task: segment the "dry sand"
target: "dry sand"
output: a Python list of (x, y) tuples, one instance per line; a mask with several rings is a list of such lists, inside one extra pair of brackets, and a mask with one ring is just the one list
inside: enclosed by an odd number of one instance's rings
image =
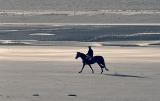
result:
[(92, 47), (95, 51), (95, 55), (103, 55), (109, 67), (110, 71), (105, 73), (101, 75), (98, 65), (93, 65), (93, 69), (95, 70), (95, 74), (91, 74), (91, 70), (90, 70), (87, 65), (82, 74), (78, 74), (78, 72), (81, 68), (81, 59), (76, 60), (74, 59), (76, 51), (87, 52), (87, 47), (79, 47), (41, 46), (1, 46), (0, 49), (0, 100), (3, 101), (159, 101), (160, 97), (160, 66), (160, 48), (152, 47)]

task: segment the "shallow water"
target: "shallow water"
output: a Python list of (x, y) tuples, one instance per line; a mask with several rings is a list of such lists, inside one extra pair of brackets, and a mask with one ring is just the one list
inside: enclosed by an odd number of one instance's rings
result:
[(29, 25), (27, 26), (1, 26), (0, 29), (0, 44), (3, 45), (64, 45), (62, 46), (68, 45), (75, 46), (73, 45), (80, 46), (85, 46), (89, 45), (96, 46), (101, 46), (105, 45), (114, 46), (158, 46), (160, 43), (160, 26), (158, 25), (140, 25), (142, 26), (136, 25), (65, 25), (57, 26), (43, 25), (45, 26), (37, 25)]

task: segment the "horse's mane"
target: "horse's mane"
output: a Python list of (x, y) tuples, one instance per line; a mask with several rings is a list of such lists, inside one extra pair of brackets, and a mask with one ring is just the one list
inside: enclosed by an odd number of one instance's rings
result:
[(77, 52), (77, 53), (82, 55), (86, 57), (87, 57), (86, 54), (85, 54), (81, 52)]
[(76, 52), (80, 54), (87, 55), (81, 52)]

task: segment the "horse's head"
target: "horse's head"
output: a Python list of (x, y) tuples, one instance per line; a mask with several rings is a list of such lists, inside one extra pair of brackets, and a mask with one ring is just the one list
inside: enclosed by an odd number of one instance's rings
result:
[(75, 59), (78, 59), (80, 56), (80, 52), (77, 52)]

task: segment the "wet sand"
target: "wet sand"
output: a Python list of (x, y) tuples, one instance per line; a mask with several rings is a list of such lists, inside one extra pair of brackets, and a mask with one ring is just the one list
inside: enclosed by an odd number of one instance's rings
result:
[(87, 65), (82, 74), (77, 73), (81, 68), (82, 64), (80, 59), (76, 60), (74, 58), (77, 51), (83, 52), (87, 52), (87, 47), (83, 47), (49, 46), (1, 46), (0, 49), (0, 99), (4, 101), (53, 101), (93, 101), (129, 101), (159, 101), (160, 86), (160, 54), (159, 52), (160, 48), (156, 47), (92, 47), (95, 51), (95, 55), (103, 55), (110, 71), (109, 72), (105, 71), (101, 76), (100, 69), (97, 64), (92, 65), (94, 70), (95, 70), (95, 74), (92, 74), (90, 69)]

